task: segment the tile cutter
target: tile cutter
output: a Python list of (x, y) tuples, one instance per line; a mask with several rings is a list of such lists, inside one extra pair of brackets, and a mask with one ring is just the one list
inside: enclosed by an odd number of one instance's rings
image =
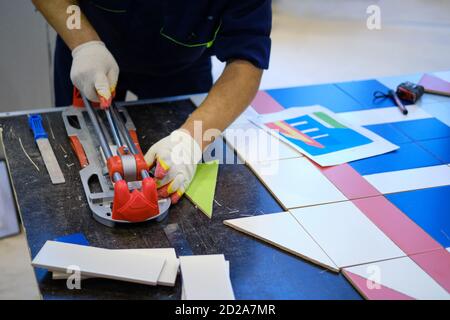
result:
[[(88, 99), (75, 90), (74, 97), (74, 105), (66, 109), (62, 114), (64, 123), (73, 149), (81, 165), (80, 176), (89, 206), (95, 219), (105, 225), (112, 227), (117, 224), (141, 222), (151, 220), (161, 221), (167, 216), (170, 205), (170, 199), (158, 199), (156, 184), (145, 161), (137, 138), (136, 129), (130, 117), (125, 108), (117, 108), (114, 103), (95, 109)], [(102, 110), (107, 119), (106, 124), (99, 115)]]

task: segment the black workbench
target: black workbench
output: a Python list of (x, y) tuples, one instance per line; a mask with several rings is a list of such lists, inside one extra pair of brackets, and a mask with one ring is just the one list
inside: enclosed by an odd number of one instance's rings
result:
[[(43, 113), (44, 126), (49, 134), (49, 139), (66, 179), (66, 184), (52, 185), (39, 152), (27, 123), (27, 115), (19, 115), (0, 118), (0, 124), (3, 128), (4, 142), (21, 215), (32, 257), (34, 257), (47, 240), (75, 233), (83, 233), (92, 246), (111, 248), (141, 248), (174, 247), (179, 255), (189, 250), (194, 254), (214, 254), (223, 253), (230, 262), (231, 281), (237, 299), (362, 299), (341, 274), (335, 274), (223, 225), (222, 220), (249, 215), (278, 212), (283, 210), (249, 168), (241, 164), (220, 164), (216, 195), (213, 216), (210, 220), (185, 198), (171, 208), (169, 217), (161, 223), (150, 222), (110, 228), (100, 224), (93, 219), (87, 204), (79, 177), (80, 166), (70, 147), (60, 112)], [(91, 279), (82, 281), (82, 290), (68, 290), (64, 280), (52, 280), (50, 273), (36, 268), (36, 273), (42, 295), (46, 299), (179, 299), (181, 295), (181, 282), (179, 276), (175, 288), (159, 286), (154, 287), (104, 279)], [(129, 106), (128, 110), (136, 126), (143, 151), (147, 150), (151, 145), (181, 125), (195, 107), (190, 100), (183, 100), (156, 104), (141, 104)], [(176, 224), (183, 240), (189, 247), (180, 247), (177, 241), (170, 241), (163, 229), (167, 224)], [(25, 150), (41, 170), (36, 169), (26, 157), (19, 143), (19, 137)]]

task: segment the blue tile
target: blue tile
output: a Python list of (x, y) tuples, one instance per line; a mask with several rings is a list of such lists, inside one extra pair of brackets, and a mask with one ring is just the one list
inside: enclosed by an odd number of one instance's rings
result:
[(369, 125), (364, 127), (368, 129), (394, 144), (398, 144), (396, 145), (412, 142), (412, 140), (400, 131), (396, 129), (393, 125), (389, 123), (384, 124)]
[(450, 186), (443, 186), (445, 187), (432, 188), (387, 195), (386, 197), (432, 237), (444, 247), (450, 247), (450, 220), (448, 204), (450, 197)]
[(392, 152), (377, 156), (350, 162), (351, 166), (362, 175), (409, 169), (430, 166), (441, 164), (439, 160), (415, 143), (406, 143), (400, 145), (400, 148)]
[(56, 241), (65, 243), (76, 244), (87, 246), (89, 246), (89, 243), (84, 234), (80, 233), (74, 233), (76, 234), (72, 234), (64, 236), (59, 237), (54, 239)]
[(359, 102), (362, 106), (361, 110), (364, 109), (378, 108), (389, 107), (395, 106), (395, 103), (390, 99), (378, 99), (374, 101), (373, 96), (375, 91), (380, 91), (384, 93), (388, 93), (389, 88), (385, 86), (376, 80), (366, 80), (362, 81), (354, 81), (350, 82), (336, 83), (336, 86), (353, 98), (355, 100)]
[(424, 119), (405, 121), (393, 123), (394, 126), (415, 141), (419, 141), (431, 139), (443, 138), (450, 137), (450, 127), (442, 122), (435, 118), (427, 118), (429, 119)]
[(450, 138), (446, 138), (442, 139), (439, 139), (429, 140), (417, 142), (419, 145), (432, 154), (444, 164), (449, 164), (450, 162)]
[(334, 112), (343, 112), (361, 110), (362, 108), (361, 104), (357, 102), (334, 85), (330, 84), (324, 84), (322, 85), (317, 85), (288, 88), (267, 90), (268, 93), (279, 103), (286, 108), (302, 106), (308, 106), (318, 104), (330, 109)]

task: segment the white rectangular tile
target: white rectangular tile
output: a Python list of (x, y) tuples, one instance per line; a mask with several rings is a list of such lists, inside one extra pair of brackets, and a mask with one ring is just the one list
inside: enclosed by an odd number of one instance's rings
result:
[(334, 262), (340, 268), (382, 260), (405, 256), (405, 253), (399, 248), (350, 201), (290, 210), (293, 215)]
[(194, 256), (180, 256), (180, 265), (184, 291), (184, 298), (187, 300), (234, 300), (234, 295), (229, 275), (229, 268), (226, 263), (223, 255), (198, 255)]
[(407, 191), (420, 189), (450, 185), (450, 168), (446, 165), (439, 165), (437, 166), (432, 166), (396, 171), (387, 172), (368, 175), (363, 176), (367, 181), (383, 194)]
[(449, 97), (449, 102), (444, 103), (444, 102), (439, 103), (427, 104), (422, 105), (422, 109), (423, 109), (428, 113), (447, 125), (450, 126), (450, 99)]
[[(139, 254), (143, 254), (151, 256), (154, 255), (163, 257), (166, 261), (160, 274), (157, 281), (157, 285), (170, 286), (174, 286), (175, 284), (179, 268), (179, 261), (173, 248), (152, 248), (150, 249), (117, 249), (117, 251), (128, 252)], [(52, 274), (52, 279), (55, 280), (67, 279), (71, 274), (71, 273), (53, 271)], [(95, 277), (86, 276), (81, 273), (83, 279), (89, 279)]]
[(36, 267), (44, 268), (65, 273), (70, 266), (77, 266), (83, 275), (94, 277), (100, 277), (152, 285), (156, 285), (162, 270), (165, 263), (165, 259), (159, 255), (151, 255), (139, 254), (79, 245), (52, 241), (47, 241), (33, 260), (32, 265)]
[[(396, 292), (414, 299), (426, 300), (433, 299), (450, 299), (450, 294), (443, 288), (409, 257), (400, 258), (345, 268), (344, 273), (353, 283), (354, 275), (366, 279), (366, 285), (358, 286), (359, 291), (368, 298), (375, 293), (371, 290), (383, 290), (378, 285), (388, 288)], [(390, 295), (383, 297), (381, 294), (382, 299), (389, 299)]]
[[(181, 291), (181, 300), (187, 300), (184, 287), (183, 283), (182, 282)], [(226, 260), (225, 263), (226, 267), (226, 271), (229, 277), (230, 273), (230, 262)]]
[(251, 106), (249, 106), (240, 114), (238, 118), (234, 119), (236, 120), (230, 124), (228, 128), (233, 128), (231, 127), (238, 126), (243, 124), (247, 124), (251, 121), (248, 120), (248, 117), (253, 117), (258, 115), (258, 114), (255, 109)]
[(292, 208), (301, 207), (320, 204), (348, 200), (321, 172), (321, 171), (306, 158), (301, 158), (287, 159), (275, 161), (259, 162), (249, 162), (250, 167), (279, 202), (285, 210)]
[(404, 121), (416, 120), (421, 119), (431, 118), (432, 116), (426, 112), (420, 107), (416, 105), (407, 106), (408, 111), (408, 115), (403, 115), (397, 107), (380, 108), (357, 111), (346, 112), (338, 113), (339, 117), (352, 124), (364, 126), (369, 125), (388, 123)]
[(401, 83), (408, 81), (417, 84), (420, 80), (423, 74), (417, 73), (419, 74), (413, 74), (397, 76), (393, 76), (377, 78), (376, 80), (378, 81), (387, 87), (391, 89), (396, 90), (397, 86)]
[(303, 155), (258, 127), (252, 123), (248, 122), (249, 123), (241, 123), (228, 128), (223, 134), (226, 141), (236, 152), (241, 159), (245, 162), (258, 162), (290, 158), (303, 157)]
[(233, 219), (223, 221), (224, 224), (237, 230), (252, 236), (258, 239), (269, 243), (281, 249), (329, 269), (333, 271), (340, 271), (337, 267), (321, 248), (303, 228), (289, 212), (283, 212), (279, 213), (267, 214), (256, 216)]
[(433, 76), (434, 75), (441, 78), (442, 79), (446, 81), (450, 82), (450, 70), (446, 70), (448, 71), (443, 71), (433, 72)]

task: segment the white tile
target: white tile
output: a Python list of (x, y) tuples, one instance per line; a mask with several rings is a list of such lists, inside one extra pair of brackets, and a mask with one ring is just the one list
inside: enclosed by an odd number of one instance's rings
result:
[(251, 106), (249, 106), (240, 114), (238, 118), (236, 118), (234, 122), (231, 124), (230, 124), (228, 128), (233, 128), (231, 127), (237, 126), (243, 124), (248, 124), (249, 122), (248, 117), (253, 117), (258, 115), (257, 111)]
[(184, 286), (182, 283), (181, 294), (181, 300), (186, 300), (186, 296)]
[(224, 137), (226, 141), (236, 152), (241, 159), (245, 162), (258, 162), (292, 158), (303, 157), (303, 155), (278, 139), (269, 134), (252, 123), (248, 122), (246, 123), (239, 123), (228, 128), (224, 133)]
[[(128, 252), (138, 254), (143, 254), (151, 256), (154, 255), (163, 257), (166, 261), (160, 274), (157, 281), (157, 285), (170, 286), (174, 286), (175, 284), (179, 268), (179, 261), (173, 248), (152, 248), (150, 249), (117, 249), (117, 251)], [(55, 280), (67, 279), (71, 273), (61, 272), (54, 271), (56, 272), (52, 272), (52, 279)], [(81, 272), (82, 279), (94, 278), (89, 276), (85, 276)]]
[(225, 220), (224, 224), (244, 233), (248, 234), (256, 238), (269, 243), (281, 249), (329, 269), (335, 271), (339, 270), (333, 262), (289, 212), (282, 212), (280, 213), (268, 214), (250, 217), (239, 218), (237, 219)]
[[(371, 285), (379, 284), (406, 295), (413, 298), (426, 300), (431, 299), (450, 299), (449, 293), (444, 289), (411, 259), (406, 257), (368, 264), (346, 268), (343, 271), (350, 272), (371, 281)], [(362, 291), (369, 290), (368, 288), (361, 288)], [(374, 286), (371, 290), (377, 290)]]
[(416, 120), (421, 119), (431, 118), (432, 116), (426, 112), (420, 107), (416, 105), (407, 106), (408, 111), (408, 115), (403, 115), (397, 107), (380, 108), (357, 111), (346, 112), (338, 113), (339, 117), (351, 124), (364, 126), (369, 125), (388, 123), (404, 121)]
[(428, 113), (447, 125), (450, 126), (450, 102), (446, 102), (448, 103), (440, 103), (426, 104), (422, 105), (422, 108)]
[(399, 257), (404, 256), (404, 252), (399, 248), (380, 230), (354, 205), (349, 201), (331, 204), (316, 206), (305, 208), (290, 210), (293, 215), (302, 225), (305, 229), (336, 264), (339, 268), (350, 266)]
[[(186, 296), (186, 292), (185, 292), (183, 283), (181, 283), (181, 300), (187, 300)], [(226, 271), (228, 274), (229, 277), (230, 275), (230, 261), (226, 260), (225, 261), (225, 265)]]
[(165, 259), (160, 255), (152, 255), (138, 254), (116, 250), (112, 250), (51, 241), (47, 241), (32, 262), (33, 266), (57, 271), (64, 272), (71, 266), (77, 266), (83, 275), (87, 276), (107, 278), (152, 285), (156, 285), (161, 272), (165, 263)]
[(175, 284), (179, 268), (179, 260), (176, 256), (175, 250), (172, 248), (157, 248), (153, 249), (131, 249), (134, 251), (138, 251), (138, 252), (142, 251), (142, 254), (159, 256), (165, 258), (165, 263), (161, 272), (158, 278), (157, 283), (159, 285), (170, 286), (174, 286)]
[(450, 82), (450, 70), (446, 71), (433, 72), (434, 75), (446, 81)]
[(348, 199), (321, 173), (319, 169), (306, 158), (301, 158), (287, 159), (275, 161), (259, 162), (250, 162), (249, 164), (252, 169), (279, 202), (285, 210), (292, 208), (301, 207), (320, 204), (347, 200)]
[(450, 168), (446, 165), (441, 165), (437, 166), (432, 166), (396, 171), (387, 172), (367, 175), (363, 177), (379, 191), (384, 194), (428, 188), (441, 186), (450, 185)]
[(412, 74), (408, 75), (394, 76), (377, 78), (376, 80), (378, 81), (387, 87), (391, 89), (396, 90), (397, 86), (401, 83), (408, 81), (417, 84), (421, 78), (423, 74), (418, 73), (420, 74)]
[[(184, 287), (183, 283), (182, 282), (181, 291), (181, 300), (187, 300)], [(225, 263), (226, 267), (226, 271), (229, 277), (230, 271), (230, 265), (229, 261), (226, 260)]]
[(223, 255), (198, 255), (194, 256), (180, 256), (180, 265), (183, 282), (184, 294), (184, 298), (188, 300), (234, 300), (234, 295), (229, 275), (229, 268), (226, 263)]

